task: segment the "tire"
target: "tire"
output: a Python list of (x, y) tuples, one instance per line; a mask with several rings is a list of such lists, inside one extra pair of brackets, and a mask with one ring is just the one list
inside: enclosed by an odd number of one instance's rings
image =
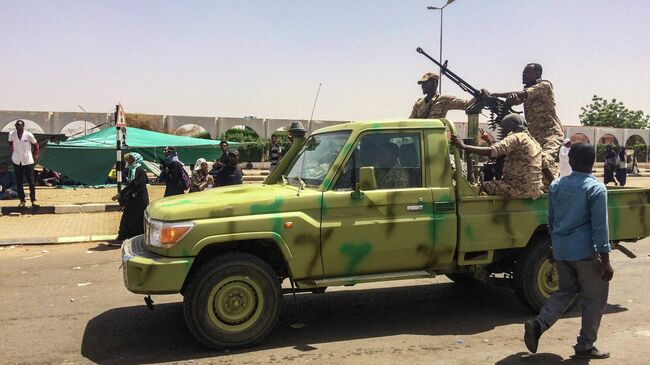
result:
[(273, 328), (278, 320), (282, 298), (279, 278), (271, 267), (258, 257), (244, 253), (228, 253), (216, 257), (204, 263), (191, 278), (186, 288), (183, 304), (184, 317), (189, 330), (198, 341), (207, 346), (215, 349), (236, 348), (254, 345), (266, 337)]
[(473, 273), (456, 273), (452, 274), (445, 274), (445, 276), (455, 283), (459, 285), (476, 285), (480, 283), (481, 283), (481, 281), (475, 278), (472, 274)]
[(547, 251), (550, 244), (550, 236), (546, 234), (534, 236), (518, 258), (514, 268), (514, 286), (516, 294), (523, 303), (535, 313), (539, 313), (545, 302), (548, 297), (558, 290), (558, 286), (559, 282), (557, 272), (553, 261), (548, 256)]

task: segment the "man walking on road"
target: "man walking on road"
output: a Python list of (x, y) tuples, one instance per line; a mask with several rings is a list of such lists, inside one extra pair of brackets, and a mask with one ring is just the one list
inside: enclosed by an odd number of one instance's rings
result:
[(574, 359), (601, 359), (609, 357), (609, 353), (600, 351), (594, 346), (603, 313), (607, 303), (609, 283), (614, 273), (609, 261), (609, 253), (611, 249), (608, 238), (607, 195), (606, 188), (591, 175), (595, 154), (593, 146), (585, 143), (572, 144), (569, 154), (569, 162), (573, 171), (570, 175), (554, 180), (549, 188), (548, 199), (548, 226), (551, 236), (553, 256), (556, 261), (559, 280), (559, 290), (548, 299), (537, 317), (525, 322), (524, 342), (529, 351), (533, 353), (537, 351), (539, 339), (564, 313), (574, 299), (578, 295), (582, 309), (582, 327), (574, 348), (575, 352)]
[[(530, 133), (541, 146), (543, 150), (542, 159), (542, 168), (549, 171), (553, 176), (558, 177), (559, 169), (555, 159), (563, 142), (564, 136), (560, 121), (556, 113), (553, 86), (549, 81), (541, 79), (543, 70), (541, 65), (536, 63), (527, 64), (522, 73), (522, 82), (525, 86), (523, 91), (490, 94), (499, 97), (507, 97), (507, 105), (518, 105), (523, 103), (524, 107), (525, 118), (529, 124), (528, 128)], [(547, 178), (549, 174), (545, 172), (543, 181), (545, 189), (552, 182)]]
[(25, 207), (26, 199), (23, 187), (24, 178), (26, 175), (29, 186), (31, 203), (32, 207), (39, 207), (36, 203), (34, 166), (39, 156), (39, 145), (33, 134), (24, 130), (24, 121), (18, 119), (15, 124), (16, 130), (9, 134), (9, 149), (11, 156), (16, 177), (17, 192), (20, 200), (19, 207)]

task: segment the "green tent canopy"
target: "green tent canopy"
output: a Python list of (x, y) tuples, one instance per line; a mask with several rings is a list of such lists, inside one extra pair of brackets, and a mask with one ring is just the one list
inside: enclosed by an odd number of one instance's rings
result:
[[(59, 143), (50, 142), (39, 160), (38, 164), (66, 175), (72, 179), (87, 185), (97, 185), (104, 184), (110, 170), (114, 167), (116, 160), (116, 128), (107, 128), (91, 134)], [(158, 163), (164, 160), (164, 146), (174, 146), (181, 161), (188, 165), (193, 164), (199, 158), (204, 158), (209, 161), (221, 157), (220, 140), (203, 139), (165, 134), (131, 127), (127, 127), (126, 136), (126, 144), (122, 152), (138, 152), (147, 161)], [(241, 144), (228, 142), (231, 148), (236, 148)]]

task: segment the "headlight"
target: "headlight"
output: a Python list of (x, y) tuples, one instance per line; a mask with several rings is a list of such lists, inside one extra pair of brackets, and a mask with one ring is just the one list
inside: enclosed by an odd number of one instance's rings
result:
[(183, 222), (167, 223), (150, 219), (148, 229), (146, 233), (148, 244), (158, 247), (171, 248), (194, 228), (195, 224), (191, 222)]

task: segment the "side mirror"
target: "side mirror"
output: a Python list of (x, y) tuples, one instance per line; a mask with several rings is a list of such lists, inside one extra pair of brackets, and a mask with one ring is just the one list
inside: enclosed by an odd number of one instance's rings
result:
[(369, 166), (359, 168), (359, 190), (363, 191), (377, 190), (377, 184), (375, 176), (374, 167)]

